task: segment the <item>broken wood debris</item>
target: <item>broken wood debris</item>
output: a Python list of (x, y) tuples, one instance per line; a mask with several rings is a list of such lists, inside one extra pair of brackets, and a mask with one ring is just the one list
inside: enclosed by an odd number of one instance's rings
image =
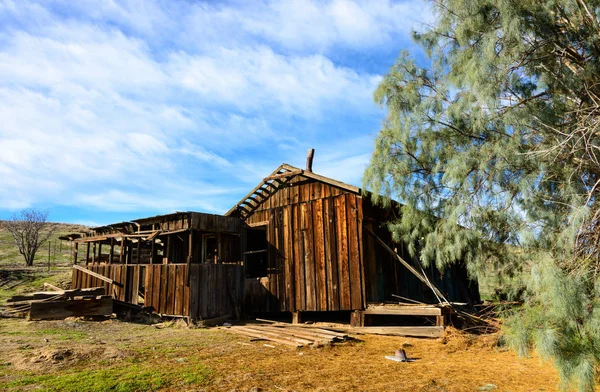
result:
[(23, 314), (28, 313), (31, 320), (53, 319), (60, 318), (84, 316), (99, 316), (112, 314), (112, 297), (105, 295), (104, 287), (94, 287), (96, 288), (67, 290), (46, 292), (38, 292), (20, 295), (16, 295), (8, 299), (6, 303), (9, 313), (18, 314)]
[(228, 327), (219, 327), (219, 329), (253, 338), (261, 339), (293, 347), (301, 347), (305, 346), (318, 347), (325, 345), (329, 345), (338, 342), (343, 342), (349, 339), (348, 335), (344, 333), (336, 332), (320, 328), (300, 328), (294, 325), (280, 323), (268, 325), (254, 324), (240, 325)]

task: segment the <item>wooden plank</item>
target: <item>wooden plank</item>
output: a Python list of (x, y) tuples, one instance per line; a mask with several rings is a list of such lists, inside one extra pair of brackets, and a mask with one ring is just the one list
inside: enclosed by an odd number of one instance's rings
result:
[(82, 272), (88, 275), (93, 276), (99, 279), (108, 283), (112, 284), (116, 283), (113, 280), (102, 275), (98, 274), (87, 268), (79, 266), (80, 265), (73, 265), (73, 268)]
[(102, 298), (102, 299), (50, 301), (31, 304), (30, 315), (31, 320), (53, 319), (71, 317), (109, 315), (113, 313), (112, 304), (112, 298)]
[(275, 215), (274, 210), (268, 210), (269, 218), (269, 224), (267, 227), (268, 257), (268, 269), (267, 273), (268, 281), (268, 291), (272, 295), (268, 296), (269, 301), (267, 303), (267, 311), (274, 311), (274, 308), (277, 297), (277, 293), (276, 276), (275, 272), (277, 263), (276, 260), (277, 257), (275, 245)]
[(122, 264), (124, 263), (125, 242), (125, 236), (122, 236), (121, 239), (120, 249), (119, 258), (119, 263)]
[(78, 270), (74, 269), (72, 271), (71, 287), (74, 288), (78, 288), (78, 283), (77, 278)]
[(334, 197), (334, 206), (336, 226), (336, 239), (338, 270), (338, 281), (340, 304), (339, 310), (351, 310), (350, 282), (349, 269), (347, 226), (346, 203), (344, 195)]
[(287, 301), (285, 266), (286, 259), (284, 254), (285, 250), (284, 235), (283, 206), (275, 210), (276, 225), (275, 226), (275, 243), (277, 247), (276, 252), (276, 263), (277, 261), (276, 270), (277, 280), (278, 302), (277, 311), (287, 311)]
[(68, 299), (72, 299), (76, 297), (94, 297), (103, 296), (107, 294), (104, 287), (95, 287), (93, 288), (79, 289), (71, 290), (67, 290), (62, 293), (63, 297)]
[(323, 200), (319, 198), (312, 203), (313, 207), (313, 218), (314, 238), (315, 260), (316, 285), (317, 299), (317, 310), (321, 311), (325, 311), (328, 309), (327, 302), (327, 266), (325, 259), (325, 239), (323, 213)]
[(263, 221), (260, 221), (252, 223), (247, 223), (249, 227), (253, 228), (255, 227), (259, 227), (268, 225), (269, 221), (267, 220)]
[(295, 308), (289, 310), (295, 311), (299, 309), (304, 309), (306, 305), (305, 299), (304, 280), (304, 263), (303, 246), (301, 242), (303, 239), (303, 235), (301, 229), (301, 213), (299, 204), (292, 204), (292, 225), (293, 243), (294, 275)]
[(116, 271), (115, 282), (118, 282), (119, 284), (116, 290), (118, 294), (115, 298), (116, 299), (125, 302), (126, 286), (125, 287), (126, 282), (125, 277), (126, 279), (126, 265), (119, 265), (121, 266), (117, 266)]
[(351, 305), (352, 309), (363, 309), (362, 291), (361, 266), (358, 231), (358, 220), (356, 195), (352, 194), (346, 194), (347, 208), (347, 221), (348, 233), (349, 255), (349, 269), (350, 279)]
[(444, 328), (440, 326), (421, 326), (417, 327), (399, 326), (394, 326), (390, 327), (359, 327), (353, 328), (348, 332), (353, 333), (374, 334), (383, 335), (400, 336), (419, 337), (438, 338), (443, 336)]
[[(300, 324), (294, 325), (286, 323), (274, 322), (270, 325), (277, 326), (281, 326), (286, 328), (303, 329), (308, 329), (312, 331), (315, 331), (321, 334), (332, 337), (337, 338), (344, 339), (349, 336), (344, 332), (339, 332), (322, 328), (309, 324)], [(342, 330), (349, 329), (345, 324), (341, 328)]]
[(331, 342), (334, 337), (330, 335), (322, 334), (314, 332), (309, 329), (281, 327), (269, 326), (261, 326), (260, 330), (272, 331), (276, 333), (304, 339), (308, 339), (312, 343), (316, 341), (321, 341), (325, 340)]
[[(186, 284), (183, 288), (182, 301), (182, 315), (189, 317), (191, 317), (190, 308), (190, 301), (191, 293), (190, 286)], [(182, 266), (186, 269), (184, 272), (184, 276), (188, 276), (190, 270), (186, 270), (191, 267), (186, 266)], [(187, 278), (186, 281), (187, 283)]]
[(108, 263), (111, 264), (113, 263), (114, 256), (114, 252), (115, 238), (110, 238), (110, 245), (109, 258)]
[(289, 203), (292, 204), (297, 204), (299, 201), (299, 186), (294, 184), (295, 185), (290, 186), (289, 189)]
[[(91, 281), (92, 275), (88, 274), (84, 274), (84, 282), (83, 287), (87, 288), (92, 286), (91, 283)], [(89, 263), (85, 265), (87, 266), (85, 267), (91, 267), (94, 265)], [(89, 269), (90, 272), (93, 272), (93, 270)]]
[(288, 205), (283, 210), (283, 224), (284, 258), (284, 272), (285, 274), (284, 279), (286, 298), (286, 302), (285, 306), (288, 311), (295, 311), (295, 275), (293, 253), (293, 235), (292, 208)]
[(280, 339), (272, 337), (268, 337), (260, 333), (248, 331), (243, 329), (240, 327), (228, 327), (226, 328), (223, 327), (219, 328), (229, 332), (243, 335), (259, 339), (263, 339), (290, 346), (297, 347), (302, 347), (303, 345), (293, 341), (284, 339)]
[(154, 269), (152, 265), (148, 265), (145, 269), (145, 274), (144, 297), (144, 306), (152, 306), (153, 294), (154, 285), (153, 276)]
[(168, 287), (168, 264), (162, 264), (161, 267), (160, 285), (161, 287), (160, 293), (159, 308), (159, 313), (166, 314), (167, 309)]
[(198, 301), (202, 302), (203, 298), (199, 296), (199, 290), (201, 282), (199, 279), (199, 270), (206, 265), (190, 264), (188, 273), (190, 282), (189, 287), (190, 298), (189, 303), (189, 317), (193, 320), (199, 320), (202, 316), (199, 310), (199, 305)]
[[(365, 308), (367, 304), (366, 295), (366, 286), (364, 253), (363, 232), (362, 228), (363, 226), (363, 198), (357, 195), (356, 196), (357, 226), (358, 237), (359, 253), (359, 270), (361, 286), (361, 308)], [(397, 273), (393, 275), (397, 278)]]
[(313, 172), (308, 172), (304, 171), (303, 176), (319, 181), (324, 182), (347, 191), (355, 193), (360, 193), (360, 188), (335, 180), (316, 174)]
[(176, 284), (175, 303), (173, 313), (175, 315), (185, 315), (183, 312), (183, 298), (185, 282), (184, 280), (185, 272), (189, 267), (188, 265), (175, 265), (176, 272), (175, 270), (176, 275), (175, 278)]
[(293, 170), (282, 173), (271, 175), (269, 176), (264, 178), (263, 181), (265, 182), (276, 179), (287, 178), (295, 176), (299, 174), (302, 174), (303, 170), (301, 169), (295, 169), (297, 170)]
[(138, 303), (139, 297), (139, 293), (140, 271), (140, 266), (136, 264), (133, 268), (132, 286), (131, 293), (131, 303), (137, 305)]
[(443, 314), (442, 308), (438, 307), (430, 306), (405, 306), (391, 305), (387, 306), (385, 305), (375, 306), (371, 305), (363, 311), (364, 314), (385, 315), (403, 315), (426, 316), (438, 316)]
[(176, 283), (176, 265), (172, 264), (168, 266), (168, 289), (167, 304), (167, 308), (166, 312), (170, 315), (174, 315), (175, 313), (174, 308), (175, 310), (175, 305)]
[(210, 264), (206, 270), (205, 281), (206, 286), (208, 291), (208, 294), (206, 300), (206, 313), (203, 318), (212, 318), (213, 316), (215, 293), (214, 281), (216, 270), (214, 265)]
[(315, 340), (310, 340), (298, 337), (292, 336), (286, 334), (281, 331), (274, 331), (266, 329), (267, 328), (248, 326), (242, 327), (235, 327), (239, 329), (246, 331), (260, 334), (269, 339), (273, 338), (292, 341), (298, 343), (307, 345), (312, 344)]
[(304, 289), (306, 292), (306, 308), (299, 310), (317, 311), (316, 285), (315, 272), (314, 247), (314, 235), (312, 219), (312, 203), (305, 203), (301, 205), (304, 240), (304, 249), (305, 285)]
[(335, 311), (339, 310), (338, 274), (335, 221), (333, 198), (323, 199), (324, 214), (323, 218), (324, 222), (324, 240), (325, 260), (327, 268), (327, 309), (330, 311)]
[(213, 270), (214, 272), (213, 278), (211, 283), (212, 285), (213, 298), (212, 305), (213, 305), (210, 318), (218, 317), (221, 316), (219, 306), (221, 302), (221, 296), (225, 291), (225, 287), (220, 285), (221, 279), (222, 265), (215, 265)]
[(157, 264), (152, 266), (148, 266), (148, 268), (152, 268), (152, 281), (153, 279), (152, 288), (152, 306), (157, 313), (160, 306), (160, 283), (161, 279), (160, 278), (162, 265)]
[(208, 271), (211, 266), (210, 264), (204, 264), (200, 266), (197, 275), (197, 279), (199, 287), (199, 293), (200, 297), (197, 299), (198, 303), (198, 316), (201, 318), (208, 318), (208, 314), (210, 295), (208, 281)]

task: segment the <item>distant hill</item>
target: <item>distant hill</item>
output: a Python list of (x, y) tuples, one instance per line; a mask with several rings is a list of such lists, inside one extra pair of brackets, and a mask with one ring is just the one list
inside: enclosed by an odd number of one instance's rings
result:
[[(76, 224), (48, 222), (48, 227), (53, 229), (54, 231), (49, 240), (50, 248), (50, 259), (51, 265), (63, 265), (72, 263), (71, 257), (72, 245), (67, 241), (62, 241), (57, 238), (70, 233), (75, 233), (90, 230), (87, 226)], [(0, 220), (0, 268), (11, 266), (25, 266), (24, 258), (20, 255), (11, 235), (5, 228), (6, 221)], [(48, 243), (46, 243), (39, 249), (34, 262), (34, 266), (38, 265), (47, 265), (48, 261)]]

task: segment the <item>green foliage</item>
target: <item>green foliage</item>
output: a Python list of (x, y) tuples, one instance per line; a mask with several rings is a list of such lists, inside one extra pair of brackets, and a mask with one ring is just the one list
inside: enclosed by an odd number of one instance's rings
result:
[[(595, 157), (600, 138), (600, 0), (533, 1), (441, 0), (434, 3), (438, 20), (427, 32), (413, 34), (432, 60), (427, 67), (421, 67), (404, 52), (382, 81), (373, 96), (388, 112), (364, 178), (364, 188), (372, 190), (375, 200), (385, 204), (393, 197), (404, 203), (399, 220), (389, 226), (395, 239), (405, 241), (410, 252), (424, 264), (441, 267), (466, 260), (470, 273), (496, 273), (500, 281), (520, 283), (521, 277), (531, 274), (526, 311), (516, 318), (511, 331), (519, 331), (521, 348), (535, 347), (552, 357), (561, 374), (564, 387), (576, 379), (582, 391), (592, 388), (598, 357), (588, 351), (600, 338), (590, 329), (580, 341), (570, 335), (591, 328), (591, 320), (583, 310), (594, 307), (600, 267), (600, 161)], [(573, 352), (553, 346), (551, 336), (568, 336)], [(553, 330), (551, 317), (565, 318), (569, 311), (580, 316), (571, 320), (573, 327), (557, 324)], [(564, 297), (547, 289), (550, 281), (561, 285)], [(554, 260), (549, 268), (547, 258)]]
[(538, 353), (545, 359), (553, 361), (559, 371), (563, 390), (573, 385), (578, 385), (580, 391), (594, 390), (595, 369), (600, 359), (600, 305), (597, 299), (600, 293), (598, 283), (590, 294), (589, 278), (579, 273), (567, 274), (549, 258), (542, 261), (532, 269), (529, 285), (529, 297), (524, 307), (509, 320), (507, 327), (509, 343), (522, 355), (526, 355), (531, 342), (535, 344)]

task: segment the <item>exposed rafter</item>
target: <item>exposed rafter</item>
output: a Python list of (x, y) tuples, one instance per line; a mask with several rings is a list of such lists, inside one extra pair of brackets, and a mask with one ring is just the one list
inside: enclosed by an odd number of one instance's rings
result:
[(246, 217), (253, 213), (265, 200), (278, 190), (290, 182), (295, 176), (300, 176), (322, 182), (354, 193), (360, 193), (360, 188), (326, 177), (314, 173), (310, 171), (304, 170), (298, 168), (284, 163), (277, 168), (272, 174), (264, 178), (262, 182), (251, 191), (239, 202), (224, 214), (227, 216), (237, 213), (244, 217)]

